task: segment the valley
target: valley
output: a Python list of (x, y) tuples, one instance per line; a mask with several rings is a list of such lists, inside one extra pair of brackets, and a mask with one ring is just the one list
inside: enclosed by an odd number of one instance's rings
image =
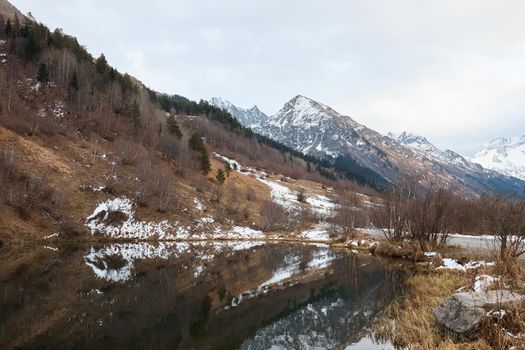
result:
[[(425, 137), (406, 132), (382, 134), (321, 102), (298, 94), (271, 116), (256, 105), (246, 109), (219, 97), (195, 100), (181, 95), (185, 85), (180, 81), (180, 91), (162, 92), (122, 70), (102, 53), (95, 57), (77, 38), (21, 12), (6, 0), (0, 0), (0, 349), (394, 349), (519, 349), (524, 339), (525, 291), (525, 190), (523, 138), (500, 138), (485, 144), (473, 158), (438, 148)], [(496, 293), (511, 295), (510, 302), (475, 304), (475, 312), (456, 300), (475, 298), (485, 301)], [(133, 63), (142, 64), (138, 53)]]

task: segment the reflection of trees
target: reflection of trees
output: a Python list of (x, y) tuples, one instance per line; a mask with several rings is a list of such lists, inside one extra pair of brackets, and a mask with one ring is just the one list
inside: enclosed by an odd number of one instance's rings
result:
[[(259, 283), (271, 277), (274, 271), (284, 265), (287, 257), (296, 256), (303, 266), (313, 257), (317, 247), (298, 245), (274, 245), (260, 246), (248, 251), (223, 250), (206, 263), (205, 272), (198, 278), (194, 278), (194, 266), (204, 263), (201, 258), (213, 252), (210, 247), (195, 245), (183, 254), (162, 259), (143, 259), (134, 261), (133, 279), (125, 283), (113, 283), (95, 278), (90, 269), (84, 264), (85, 247), (61, 248), (59, 253), (43, 249), (34, 249), (28, 254), (11, 254), (8, 258), (16, 263), (4, 264), (0, 257), (0, 348), (8, 348), (14, 341), (25, 348), (116, 348), (225, 349), (238, 347), (245, 339), (253, 336), (257, 330), (295, 315), (311, 303), (319, 310), (338, 299), (347, 300), (346, 304), (332, 315), (349, 318), (350, 312), (362, 311), (363, 317), (352, 318), (353, 323), (341, 324), (331, 317), (320, 319), (319, 324), (303, 324), (304, 329), (312, 327), (321, 331), (328, 326), (334, 339), (341, 342), (358, 337), (371, 321), (363, 312), (369, 309), (374, 316), (396, 291), (397, 276), (389, 272), (374, 258), (338, 254), (330, 269), (332, 274), (310, 276), (299, 284), (289, 285), (285, 288), (272, 290), (269, 294), (249, 300), (234, 309), (221, 311), (227, 299), (226, 294), (237, 295), (244, 290), (256, 288)], [(300, 322), (296, 321), (287, 327), (292, 331)]]

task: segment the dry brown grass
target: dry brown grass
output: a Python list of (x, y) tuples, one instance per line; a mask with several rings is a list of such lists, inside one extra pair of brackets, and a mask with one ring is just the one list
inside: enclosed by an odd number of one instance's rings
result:
[(461, 287), (469, 284), (469, 278), (467, 274), (455, 272), (444, 271), (442, 272), (430, 272), (410, 277), (407, 282), (407, 294), (401, 299), (395, 302), (388, 307), (381, 319), (374, 327), (374, 334), (378, 340), (390, 340), (395, 346), (416, 349), (489, 349), (492, 348), (483, 340), (470, 341), (469, 339), (459, 337), (451, 332), (444, 330), (437, 322), (433, 313), (435, 307)]

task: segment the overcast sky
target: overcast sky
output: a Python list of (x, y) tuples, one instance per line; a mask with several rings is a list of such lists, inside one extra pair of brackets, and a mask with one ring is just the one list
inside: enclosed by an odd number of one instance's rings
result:
[(31, 11), (34, 17), (52, 27), (61, 27), (66, 33), (76, 36), (95, 57), (103, 51), (111, 65), (142, 80), (146, 85), (163, 92), (180, 94), (193, 99), (223, 97), (240, 106), (249, 107), (256, 104), (267, 114), (274, 114), (292, 97), (301, 94), (324, 103), (366, 125), (381, 132), (408, 130), (425, 136), (438, 146), (472, 155), (481, 143), (500, 136), (516, 136), (525, 134), (525, 1), (445, 0), (438, 1), (408, 0), (325, 0), (321, 1), (307, 0), (186, 0), (12, 0), (23, 13)]

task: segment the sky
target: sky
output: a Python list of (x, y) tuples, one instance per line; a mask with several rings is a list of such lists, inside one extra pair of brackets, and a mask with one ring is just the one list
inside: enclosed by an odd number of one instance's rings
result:
[(111, 65), (136, 77), (155, 90), (199, 100), (219, 96), (245, 108), (255, 105), (269, 115), (276, 113), (288, 100), (300, 94), (321, 102), (367, 126), (382, 133), (408, 131), (425, 136), (437, 146), (472, 156), (481, 144), (497, 138), (525, 135), (525, 2), (521, 0), (396, 0), (263, 0), (185, 0), (12, 0), (23, 13), (31, 12), (35, 18), (52, 28), (59, 27), (80, 40), (94, 56), (104, 53)]

